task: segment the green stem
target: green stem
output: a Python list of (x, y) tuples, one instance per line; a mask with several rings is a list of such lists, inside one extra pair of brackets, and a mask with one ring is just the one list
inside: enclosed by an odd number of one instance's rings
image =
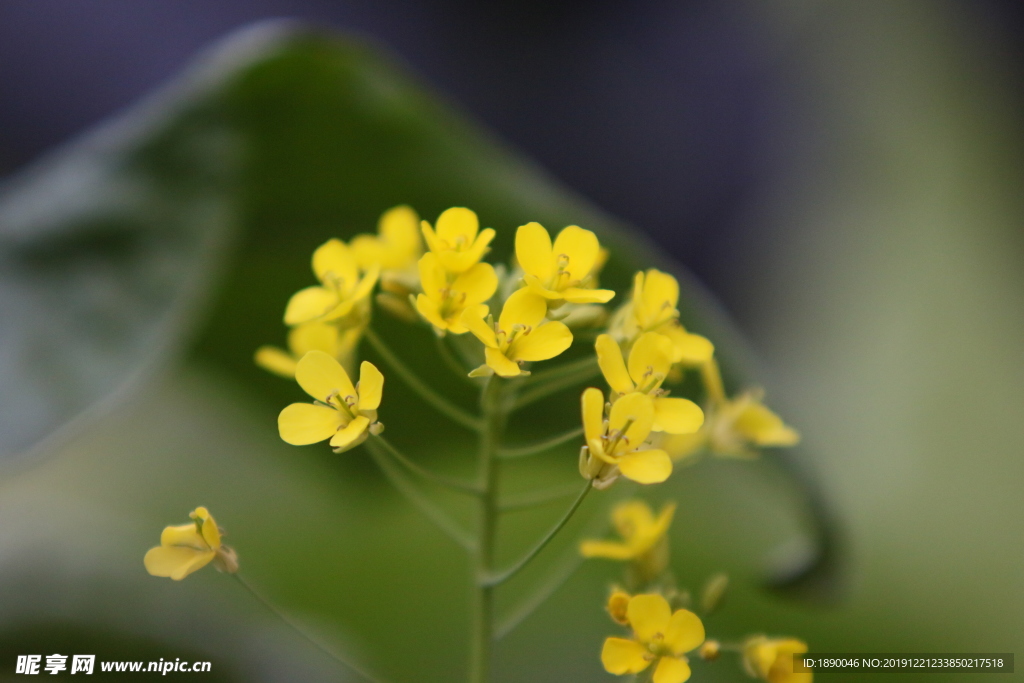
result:
[(552, 379), (538, 386), (524, 390), (514, 405), (516, 411), (534, 402), (589, 380), (600, 373), (594, 361), (589, 369), (561, 377)]
[(377, 443), (368, 440), (366, 444), (374, 460), (395, 488), (403, 495), (443, 532), (459, 545), (468, 551), (473, 552), (476, 548), (476, 542), (462, 529), (448, 515), (425, 496), (409, 481), (404, 478), (400, 470), (379, 449)]
[(470, 414), (452, 403), (429, 387), (404, 364), (377, 335), (371, 328), (367, 327), (365, 331), (366, 338), (378, 353), (403, 380), (406, 384), (420, 395), (431, 406), (454, 421), (473, 431), (480, 431), (483, 427), (482, 420)]
[(597, 369), (597, 360), (596, 355), (591, 355), (584, 358), (559, 365), (552, 368), (532, 373), (527, 379), (526, 384), (531, 387), (556, 379), (569, 375), (573, 375), (583, 371), (592, 371)]
[(494, 634), (495, 641), (499, 641), (510, 633), (524, 621), (562, 586), (566, 583), (583, 563), (583, 558), (579, 553), (575, 544), (563, 557), (551, 572), (517, 608), (497, 624)]
[(453, 354), (451, 349), (447, 342), (447, 336), (443, 337), (435, 335), (435, 343), (438, 353), (450, 370), (462, 380), (475, 387), (479, 386), (478, 382), (468, 375), (469, 371), (463, 365)]
[(584, 431), (582, 426), (533, 445), (513, 448), (500, 448), (497, 452), (498, 457), (504, 459), (513, 459), (531, 456), (542, 453), (562, 444), (573, 440), (583, 435)]
[(508, 497), (500, 502), (499, 509), (502, 513), (531, 508), (566, 498), (578, 492), (578, 485), (574, 483), (566, 486), (561, 486), (533, 491)]
[(485, 425), (480, 438), (478, 470), (479, 485), (481, 489), (480, 504), (479, 534), (474, 558), (469, 683), (487, 683), (490, 678), (491, 655), (494, 621), (494, 586), (487, 583), (486, 579), (492, 570), (498, 513), (497, 504), (497, 488), (499, 473), (499, 462), (495, 457), (497, 442), (504, 427), (505, 413), (503, 402), (503, 381), (496, 377), (490, 377), (484, 387), (481, 396), (481, 407)]
[(372, 439), (380, 443), (400, 465), (413, 474), (431, 483), (456, 491), (472, 495), (480, 495), (481, 491), (477, 485), (435, 473), (419, 465), (403, 454), (387, 440), (381, 436), (371, 436)]
[(231, 574), (238, 582), (253, 597), (304, 639), (328, 656), (371, 683), (383, 683), (382, 679), (376, 678), (357, 665), (342, 657), (319, 641), (262, 595), (238, 573)]
[(488, 574), (483, 583), (489, 586), (497, 586), (507, 581), (528, 565), (548, 544), (568, 522), (582, 503), (592, 488), (591, 482), (587, 481), (579, 495), (564, 515), (546, 535), (525, 555), (510, 567), (505, 570), (495, 574)]

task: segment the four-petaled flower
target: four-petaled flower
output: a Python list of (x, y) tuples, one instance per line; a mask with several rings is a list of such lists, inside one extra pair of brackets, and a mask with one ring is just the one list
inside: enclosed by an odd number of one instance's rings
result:
[(664, 397), (665, 391), (660, 388), (672, 366), (672, 344), (669, 338), (658, 333), (649, 332), (641, 335), (633, 345), (629, 353), (628, 366), (623, 357), (619, 344), (608, 334), (603, 334), (598, 337), (595, 344), (599, 365), (606, 380), (613, 391), (620, 395), (637, 392), (649, 395), (653, 398), (655, 413), (652, 431), (680, 434), (688, 434), (697, 431), (704, 422), (703, 410), (689, 399)]
[(592, 481), (595, 488), (608, 488), (620, 474), (638, 483), (651, 484), (663, 482), (672, 474), (672, 462), (664, 450), (644, 447), (655, 420), (653, 400), (647, 395), (637, 392), (622, 396), (615, 401), (610, 410), (608, 420), (604, 419), (605, 402), (602, 392), (595, 388), (587, 388), (581, 398), (583, 423), (586, 442), (580, 453), (580, 470), (582, 475)]
[(384, 378), (378, 369), (366, 360), (361, 363), (359, 384), (354, 387), (346, 371), (335, 359), (323, 352), (314, 350), (307, 353), (297, 364), (295, 378), (304, 391), (317, 400), (315, 404), (295, 403), (283, 409), (278, 418), (279, 433), (282, 439), (291, 445), (308, 445), (330, 438), (330, 445), (339, 453), (361, 444), (370, 433), (378, 433), (383, 427), (377, 421), (377, 409), (381, 401)]
[(198, 507), (189, 515), (193, 521), (187, 524), (167, 527), (162, 532), (159, 546), (149, 549), (144, 558), (144, 565), (149, 574), (160, 577), (168, 577), (177, 581), (202, 568), (212, 561), (219, 571), (233, 573), (238, 570), (237, 556), (233, 550), (221, 544), (221, 532), (213, 518), (205, 507)]
[(746, 640), (743, 647), (743, 660), (744, 666), (750, 675), (772, 683), (811, 683), (814, 675), (810, 672), (794, 672), (793, 655), (808, 652), (808, 646), (802, 641), (792, 638), (770, 638), (763, 636), (753, 636)]
[(373, 266), (379, 266), (383, 273), (412, 270), (423, 252), (418, 216), (411, 207), (403, 205), (389, 209), (379, 219), (377, 235), (367, 234), (358, 235), (351, 240), (350, 246), (359, 267), (368, 272)]
[(462, 316), (462, 322), (484, 345), (486, 365), (473, 371), (472, 376), (494, 373), (504, 377), (513, 377), (521, 374), (520, 362), (547, 360), (560, 354), (572, 344), (573, 335), (565, 324), (556, 321), (542, 322), (547, 312), (546, 300), (528, 289), (520, 289), (513, 293), (505, 302), (496, 325), (487, 321), (489, 310), (488, 305), (480, 304), (467, 309)]
[(665, 505), (656, 519), (647, 502), (636, 500), (630, 500), (617, 504), (612, 513), (612, 522), (623, 541), (586, 540), (581, 543), (580, 550), (583, 556), (589, 558), (601, 558), (624, 561), (636, 561), (650, 553), (662, 540), (670, 527), (676, 506), (673, 502)]
[(288, 351), (267, 344), (257, 349), (254, 360), (258, 366), (283, 377), (293, 378), (298, 361), (310, 350), (320, 350), (336, 358), (344, 365), (348, 365), (364, 330), (362, 326), (340, 329), (337, 325), (315, 321), (295, 326), (289, 330), (287, 339)]
[(691, 672), (686, 653), (700, 646), (705, 638), (705, 630), (700, 618), (689, 610), (681, 609), (673, 613), (666, 599), (659, 594), (641, 594), (630, 599), (627, 609), (627, 618), (633, 630), (633, 639), (610, 637), (605, 640), (601, 655), (602, 664), (609, 673), (620, 675), (639, 673), (654, 665), (653, 683), (682, 683), (690, 678)]
[(564, 302), (583, 304), (592, 303), (605, 303), (614, 297), (614, 290), (594, 289), (595, 272), (601, 261), (599, 241), (594, 233), (576, 226), (568, 226), (559, 233), (553, 244), (547, 230), (535, 221), (519, 227), (515, 239), (516, 257), (524, 272), (524, 281), (530, 290), (549, 300), (552, 309)]
[(315, 320), (326, 322), (364, 315), (369, 302), (368, 298), (378, 279), (380, 267), (374, 264), (361, 278), (357, 260), (351, 249), (339, 239), (331, 239), (314, 252), (312, 263), (313, 270), (321, 285), (308, 287), (299, 291), (292, 296), (287, 305), (283, 321), (288, 325), (295, 325)]
[(465, 310), (489, 300), (497, 289), (498, 279), (492, 266), (487, 263), (478, 263), (453, 278), (441, 265), (437, 255), (432, 252), (423, 255), (418, 264), (423, 292), (416, 298), (416, 308), (425, 319), (432, 324), (438, 333), (450, 332), (454, 334), (462, 334), (469, 330), (462, 321), (462, 315)]
[(455, 207), (445, 210), (437, 219), (435, 231), (426, 220), (421, 222), (422, 233), (431, 252), (436, 255), (439, 265), (452, 274), (464, 273), (478, 263), (489, 248), (489, 244), (496, 234), (491, 227), (480, 231), (478, 218), (474, 212), (466, 208)]

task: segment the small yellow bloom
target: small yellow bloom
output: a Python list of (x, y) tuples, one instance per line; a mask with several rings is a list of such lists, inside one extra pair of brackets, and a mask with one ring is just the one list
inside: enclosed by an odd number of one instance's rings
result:
[(315, 404), (295, 403), (288, 406), (279, 414), (278, 422), (280, 437), (291, 445), (308, 445), (330, 438), (330, 444), (338, 453), (351, 449), (363, 442), (370, 433), (378, 433), (383, 428), (377, 421), (377, 410), (381, 401), (384, 378), (378, 369), (366, 360), (360, 366), (360, 380), (357, 386), (353, 385), (347, 373), (335, 359), (322, 351), (314, 350), (307, 353), (297, 364), (295, 378), (304, 391), (317, 400)]
[(704, 642), (699, 651), (700, 657), (706, 661), (713, 661), (717, 660), (721, 652), (721, 645), (719, 641), (715, 640), (708, 640)]
[(606, 671), (615, 675), (636, 674), (654, 665), (653, 683), (682, 683), (690, 678), (691, 672), (686, 653), (700, 646), (705, 638), (705, 630), (700, 618), (689, 610), (681, 609), (673, 613), (666, 599), (659, 594), (641, 594), (630, 599), (627, 609), (627, 618), (633, 630), (633, 639), (609, 637), (605, 640), (601, 655), (602, 663)]
[(792, 638), (768, 638), (764, 636), (755, 636), (747, 639), (743, 647), (743, 658), (744, 666), (750, 675), (772, 683), (811, 683), (814, 675), (810, 672), (793, 672), (793, 655), (808, 652), (808, 646), (802, 641)]
[(515, 243), (517, 260), (524, 271), (524, 281), (531, 290), (549, 300), (553, 308), (564, 302), (583, 304), (594, 303), (605, 303), (614, 297), (614, 290), (594, 289), (597, 271), (603, 263), (602, 251), (595, 233), (576, 226), (568, 226), (559, 233), (553, 244), (547, 230), (535, 221), (518, 228)]
[(595, 344), (599, 365), (606, 380), (616, 394), (623, 395), (634, 392), (640, 392), (651, 396), (654, 402), (655, 418), (652, 431), (676, 434), (689, 434), (697, 431), (704, 422), (703, 410), (689, 399), (667, 397), (661, 387), (671, 368), (673, 351), (671, 340), (662, 334), (649, 332), (641, 335), (632, 346), (627, 364), (619, 346), (609, 334), (603, 334), (598, 337)]
[(295, 326), (288, 332), (288, 351), (272, 346), (262, 346), (256, 352), (254, 359), (256, 364), (265, 369), (282, 377), (293, 378), (298, 361), (310, 350), (320, 350), (337, 359), (345, 366), (349, 366), (364, 329), (362, 326), (349, 328), (343, 330), (333, 324), (315, 321)]
[(632, 596), (624, 591), (616, 587), (611, 592), (609, 596), (606, 608), (613, 621), (622, 625), (628, 625), (627, 611), (629, 602)]
[(800, 435), (796, 430), (785, 424), (779, 416), (763, 404), (763, 391), (758, 389), (745, 392), (736, 397), (711, 404), (708, 409), (704, 426), (696, 434), (667, 437), (661, 444), (676, 461), (692, 455), (702, 448), (706, 448), (715, 455), (730, 457), (751, 458), (757, 456), (757, 448), (795, 446), (800, 440)]
[(462, 322), (484, 345), (486, 365), (473, 371), (474, 376), (493, 373), (503, 377), (513, 377), (521, 374), (520, 363), (547, 360), (560, 354), (572, 344), (573, 335), (565, 324), (556, 321), (542, 322), (547, 312), (546, 300), (528, 289), (519, 289), (505, 301), (497, 324), (488, 322), (489, 309), (487, 305), (481, 304), (466, 309), (462, 316)]
[(221, 533), (214, 520), (205, 507), (197, 507), (190, 515), (192, 522), (187, 524), (167, 527), (163, 530), (159, 546), (149, 549), (144, 558), (144, 565), (149, 574), (160, 577), (168, 577), (177, 581), (200, 569), (213, 561), (219, 571), (233, 573), (238, 570), (237, 556), (233, 550), (221, 544)]
[(676, 507), (674, 503), (666, 504), (656, 518), (646, 501), (632, 500), (617, 504), (612, 512), (612, 522), (623, 541), (605, 541), (591, 540), (583, 541), (580, 547), (581, 554), (587, 558), (601, 558), (624, 561), (638, 560), (653, 550), (665, 536), (670, 526)]
[(448, 272), (454, 274), (464, 273), (480, 262), (496, 232), (490, 228), (480, 231), (477, 215), (467, 208), (456, 207), (445, 210), (437, 219), (435, 231), (426, 220), (421, 222), (422, 233), (431, 252), (436, 255), (438, 264)]
[(492, 266), (487, 263), (477, 263), (451, 280), (448, 272), (441, 264), (436, 253), (428, 252), (419, 260), (419, 268), (422, 290), (416, 300), (416, 308), (425, 319), (432, 324), (438, 333), (450, 332), (454, 334), (463, 334), (469, 330), (462, 321), (463, 312), (488, 300), (494, 295), (498, 285), (498, 278)]
[(351, 249), (342, 241), (333, 238), (314, 251), (312, 262), (313, 271), (322, 285), (305, 288), (292, 296), (286, 308), (284, 322), (289, 326), (317, 320), (326, 322), (368, 315), (368, 298), (378, 279), (380, 270), (379, 266), (374, 265), (361, 278), (357, 260)]
[(679, 295), (678, 281), (671, 275), (655, 269), (636, 273), (631, 299), (617, 311), (612, 321), (611, 330), (616, 338), (628, 347), (644, 332), (658, 332), (668, 337), (672, 344), (672, 362), (695, 366), (707, 361), (713, 356), (714, 346), (703, 336), (689, 333), (678, 321), (679, 312), (677, 307)]
[(382, 277), (386, 277), (389, 272), (413, 270), (423, 251), (418, 215), (411, 207), (402, 205), (389, 209), (380, 217), (377, 235), (364, 234), (355, 236), (351, 242), (351, 249), (359, 267), (365, 272), (378, 265), (382, 271)]
[(649, 484), (664, 482), (672, 473), (672, 463), (667, 453), (661, 449), (645, 448), (645, 442), (650, 434), (654, 421), (654, 401), (647, 395), (636, 392), (619, 397), (611, 407), (608, 419), (604, 419), (605, 404), (602, 392), (595, 388), (587, 388), (581, 396), (583, 422), (586, 442), (580, 453), (580, 470), (582, 475), (592, 481), (595, 488), (608, 488), (620, 474), (638, 483)]

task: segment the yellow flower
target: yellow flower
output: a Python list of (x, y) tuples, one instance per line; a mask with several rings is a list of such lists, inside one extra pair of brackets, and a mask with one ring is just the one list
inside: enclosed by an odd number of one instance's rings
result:
[(746, 640), (743, 649), (743, 660), (745, 668), (750, 675), (773, 683), (812, 683), (813, 672), (793, 672), (793, 655), (808, 652), (808, 647), (804, 642), (793, 638), (768, 638), (764, 636), (754, 636)]
[(486, 365), (473, 371), (472, 376), (495, 373), (503, 377), (513, 377), (521, 374), (520, 363), (547, 360), (560, 354), (572, 344), (573, 335), (565, 324), (555, 321), (542, 323), (547, 311), (546, 300), (527, 289), (519, 289), (505, 301), (497, 324), (488, 323), (489, 307), (481, 304), (466, 309), (462, 316), (462, 322), (484, 345)]
[(664, 482), (672, 473), (672, 462), (664, 450), (644, 447), (654, 422), (654, 401), (647, 395), (635, 392), (619, 397), (611, 407), (608, 420), (604, 419), (605, 404), (602, 392), (595, 388), (587, 388), (581, 396), (583, 422), (586, 442), (580, 453), (580, 470), (582, 475), (592, 481), (595, 488), (603, 489), (611, 485), (620, 474), (638, 483), (649, 484)]
[(355, 236), (351, 242), (351, 249), (359, 267), (364, 271), (368, 271), (375, 266), (379, 266), (385, 276), (391, 271), (401, 271), (414, 270), (415, 265), (423, 252), (423, 246), (420, 234), (419, 219), (415, 211), (411, 207), (403, 205), (389, 209), (379, 218), (377, 235), (364, 234)]
[(419, 270), (423, 293), (419, 294), (416, 301), (416, 308), (425, 319), (432, 324), (439, 335), (446, 331), (456, 334), (464, 334), (468, 329), (462, 321), (462, 315), (465, 310), (483, 303), (492, 297), (498, 286), (497, 276), (492, 266), (486, 263), (477, 263), (451, 280), (435, 253), (429, 251), (419, 260)]
[(685, 653), (697, 648), (705, 640), (705, 630), (700, 618), (689, 610), (681, 609), (673, 613), (666, 599), (659, 594), (642, 594), (632, 597), (627, 608), (627, 617), (633, 630), (633, 639), (610, 637), (605, 640), (601, 655), (602, 663), (609, 673), (620, 675), (639, 673), (654, 665), (653, 683), (682, 683), (690, 678), (691, 672)]
[(338, 453), (351, 449), (363, 442), (370, 433), (378, 433), (383, 428), (377, 421), (377, 409), (381, 401), (384, 377), (374, 365), (366, 361), (361, 363), (359, 384), (354, 387), (349, 377), (338, 361), (322, 351), (314, 350), (305, 354), (297, 364), (295, 378), (304, 391), (317, 400), (315, 404), (295, 403), (288, 406), (279, 414), (278, 422), (280, 437), (291, 445), (308, 445), (330, 438), (330, 444)]
[(524, 272), (524, 281), (531, 290), (549, 300), (554, 308), (564, 302), (584, 304), (591, 303), (605, 303), (615, 296), (613, 290), (593, 289), (596, 274), (603, 262), (600, 245), (594, 232), (574, 226), (568, 226), (559, 233), (553, 245), (549, 234), (545, 228), (535, 221), (519, 227), (515, 238), (516, 257)]
[(256, 352), (254, 359), (257, 365), (282, 377), (293, 378), (298, 360), (310, 350), (320, 350), (337, 359), (345, 366), (349, 366), (356, 347), (362, 335), (363, 326), (341, 330), (337, 325), (315, 321), (294, 326), (288, 333), (288, 351), (269, 345), (260, 347)]
[(770, 447), (786, 447), (796, 445), (800, 439), (799, 433), (784, 423), (779, 416), (763, 404), (763, 390), (755, 389), (743, 393), (736, 397), (711, 404), (707, 411), (705, 424), (696, 434), (667, 437), (661, 444), (676, 461), (685, 458), (704, 448), (719, 456), (748, 458), (757, 457), (757, 448)]
[(672, 503), (665, 505), (656, 519), (647, 503), (639, 500), (621, 502), (613, 509), (612, 516), (613, 525), (623, 540), (621, 542), (592, 540), (583, 541), (580, 547), (581, 554), (587, 558), (601, 558), (624, 561), (638, 560), (652, 551), (665, 536), (671, 524), (676, 505)]
[(288, 325), (295, 325), (315, 320), (326, 322), (354, 317), (364, 318), (368, 313), (368, 297), (377, 281), (380, 268), (374, 264), (361, 278), (357, 260), (351, 249), (340, 240), (331, 239), (314, 252), (312, 263), (313, 270), (321, 285), (305, 288), (292, 296), (286, 308), (284, 322)]
[(422, 233), (431, 252), (435, 254), (439, 265), (451, 274), (460, 274), (466, 272), (481, 260), (495, 234), (494, 230), (490, 228), (479, 231), (479, 222), (475, 213), (467, 208), (455, 207), (446, 210), (437, 219), (435, 231), (426, 220), (421, 222)]
[(614, 336), (628, 347), (644, 332), (658, 332), (668, 337), (672, 344), (672, 364), (683, 363), (687, 365), (698, 365), (710, 359), (714, 351), (713, 345), (704, 336), (688, 333), (678, 321), (679, 312), (677, 307), (679, 295), (678, 281), (671, 275), (655, 269), (636, 273), (631, 299), (616, 312), (611, 327)]
[(653, 331), (641, 335), (632, 346), (627, 365), (619, 345), (609, 334), (603, 334), (598, 337), (595, 344), (599, 365), (606, 380), (615, 393), (621, 395), (637, 392), (650, 395), (654, 402), (655, 416), (652, 431), (676, 434), (688, 434), (697, 431), (704, 421), (703, 411), (689, 399), (667, 397), (661, 387), (671, 368), (673, 351), (671, 339)]
[(200, 569), (213, 561), (219, 571), (233, 573), (238, 570), (237, 556), (233, 550), (221, 544), (221, 533), (214, 520), (205, 507), (197, 507), (190, 515), (192, 522), (187, 524), (167, 527), (163, 530), (159, 546), (149, 549), (144, 558), (144, 565), (149, 574), (160, 577), (168, 577), (177, 581)]

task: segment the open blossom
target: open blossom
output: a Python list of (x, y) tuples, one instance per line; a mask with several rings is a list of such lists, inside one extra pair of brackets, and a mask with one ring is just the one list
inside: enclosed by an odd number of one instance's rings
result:
[(595, 344), (599, 365), (606, 380), (615, 393), (621, 395), (636, 392), (650, 395), (654, 402), (655, 415), (652, 431), (676, 434), (688, 434), (698, 431), (704, 420), (703, 410), (689, 399), (667, 397), (661, 387), (671, 368), (673, 351), (671, 339), (658, 333), (648, 332), (641, 335), (634, 343), (629, 354), (628, 365), (623, 357), (619, 344), (609, 335), (603, 334), (598, 337)]
[(439, 217), (434, 228), (426, 221), (422, 221), (421, 226), (422, 233), (430, 250), (437, 258), (438, 264), (449, 273), (456, 274), (464, 273), (481, 261), (495, 235), (495, 231), (490, 228), (480, 231), (477, 215), (468, 208), (454, 207), (446, 210)]
[(665, 505), (656, 518), (647, 502), (637, 500), (630, 500), (617, 504), (612, 513), (612, 522), (622, 541), (586, 540), (581, 543), (580, 550), (583, 556), (589, 558), (603, 558), (624, 561), (638, 560), (653, 550), (664, 538), (671, 524), (676, 505), (672, 503)]
[(690, 610), (680, 609), (673, 613), (666, 599), (659, 594), (641, 594), (630, 598), (625, 615), (633, 631), (633, 639), (610, 637), (605, 640), (601, 655), (602, 664), (609, 673), (620, 675), (635, 674), (654, 666), (653, 683), (682, 683), (690, 679), (691, 671), (686, 653), (700, 646), (705, 638), (705, 630), (700, 618)]
[(793, 672), (793, 655), (807, 653), (808, 647), (804, 642), (794, 638), (770, 638), (763, 636), (753, 636), (745, 641), (743, 648), (743, 659), (744, 667), (750, 675), (772, 683), (812, 683), (813, 672)]
[(512, 294), (505, 302), (497, 323), (488, 323), (489, 307), (483, 304), (466, 309), (462, 316), (462, 323), (484, 344), (485, 366), (474, 371), (474, 375), (493, 373), (503, 377), (513, 377), (521, 374), (520, 363), (525, 362), (547, 360), (560, 354), (572, 344), (573, 335), (565, 324), (556, 321), (542, 322), (547, 312), (546, 300), (527, 289), (520, 289)]
[(363, 326), (341, 329), (335, 324), (315, 321), (294, 326), (287, 336), (288, 350), (268, 345), (260, 347), (256, 352), (254, 360), (262, 368), (283, 377), (293, 378), (298, 361), (310, 350), (320, 350), (337, 359), (345, 366), (349, 365), (363, 332)]
[(594, 289), (596, 273), (602, 263), (601, 250), (598, 239), (594, 233), (576, 226), (568, 226), (559, 233), (553, 244), (547, 230), (535, 221), (518, 228), (515, 243), (517, 259), (524, 272), (524, 282), (532, 291), (549, 300), (555, 308), (563, 302), (584, 304), (593, 303), (605, 303), (614, 297), (614, 290)]
[(378, 433), (382, 427), (377, 421), (377, 410), (381, 401), (384, 378), (378, 369), (366, 360), (360, 366), (360, 381), (355, 387), (346, 372), (336, 360), (322, 351), (313, 350), (307, 353), (297, 364), (295, 378), (304, 391), (316, 399), (316, 403), (295, 403), (288, 406), (280, 413), (278, 421), (280, 437), (291, 445), (307, 445), (330, 439), (330, 445), (338, 452), (351, 449), (363, 442), (370, 433)]
[(414, 271), (416, 263), (424, 251), (418, 216), (411, 207), (403, 205), (389, 209), (379, 218), (377, 235), (364, 234), (358, 235), (351, 240), (350, 247), (359, 267), (367, 272), (375, 266), (379, 266), (384, 277), (388, 272)]
[(454, 334), (462, 334), (468, 331), (462, 319), (463, 312), (488, 300), (494, 295), (498, 285), (498, 278), (492, 266), (487, 263), (478, 263), (453, 278), (441, 265), (437, 255), (431, 252), (423, 255), (418, 264), (423, 292), (416, 298), (416, 308), (423, 317), (432, 324), (438, 333), (450, 332)]
[(380, 268), (375, 264), (362, 276), (354, 253), (343, 241), (332, 239), (315, 250), (312, 261), (313, 270), (321, 285), (304, 288), (293, 295), (287, 304), (284, 320), (287, 325), (295, 325), (316, 320), (326, 322), (368, 315), (369, 296), (378, 280)]
[(144, 565), (149, 574), (160, 577), (168, 577), (177, 581), (213, 562), (218, 570), (234, 574), (238, 569), (237, 557), (233, 550), (221, 544), (221, 532), (213, 518), (205, 507), (197, 507), (190, 515), (192, 522), (187, 524), (167, 527), (162, 532), (159, 546), (149, 549), (144, 558)]
[(664, 450), (649, 447), (645, 442), (650, 434), (654, 420), (654, 401), (647, 395), (636, 392), (619, 397), (612, 406), (607, 420), (604, 419), (604, 396), (598, 388), (587, 388), (581, 396), (583, 422), (586, 441), (580, 455), (580, 470), (582, 475), (592, 481), (595, 488), (607, 488), (621, 475), (642, 484), (662, 483), (672, 474), (672, 462)]

